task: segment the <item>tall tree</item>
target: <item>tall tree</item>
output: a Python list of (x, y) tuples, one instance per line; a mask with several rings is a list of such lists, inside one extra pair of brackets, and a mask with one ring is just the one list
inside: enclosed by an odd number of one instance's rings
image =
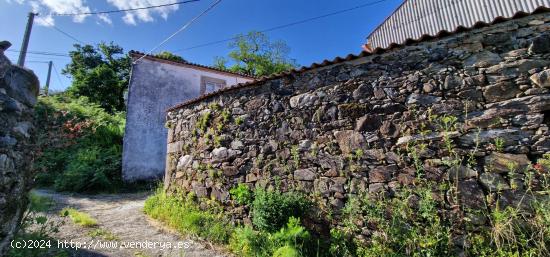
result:
[[(276, 41), (270, 41), (267, 35), (253, 30), (245, 35), (240, 34), (229, 45), (232, 50), (229, 54), (227, 58), (221, 57), (216, 57), (215, 62), (215, 67), (256, 76), (263, 76), (281, 72), (291, 69), (297, 66), (295, 60), (288, 57), (290, 49), (286, 43), (280, 40)], [(227, 65), (231, 62), (231, 66)]]
[(163, 51), (153, 56), (160, 58), (174, 61), (179, 62), (188, 62), (180, 56), (172, 53), (168, 51)]
[(128, 86), (129, 77), (131, 66), (131, 58), (125, 54), (120, 46), (110, 43), (101, 43), (96, 46), (74, 44), (75, 50), (69, 52), (72, 61), (63, 69), (62, 73), (73, 77), (73, 82), (67, 93), (77, 96), (85, 96), (92, 102), (96, 103), (109, 112), (122, 111), (125, 109), (124, 98), (124, 93)]

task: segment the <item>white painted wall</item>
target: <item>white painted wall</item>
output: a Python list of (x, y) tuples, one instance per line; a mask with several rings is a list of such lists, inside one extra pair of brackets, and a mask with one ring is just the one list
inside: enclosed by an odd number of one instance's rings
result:
[(167, 130), (164, 126), (165, 122), (165, 111), (169, 108), (183, 102), (200, 96), (201, 76), (206, 76), (225, 80), (227, 87), (252, 80), (251, 79), (227, 73), (207, 70), (193, 66), (155, 60), (148, 58), (143, 58), (138, 63), (133, 65), (130, 82), (128, 96), (126, 125), (123, 149), (122, 171), (123, 179), (128, 182), (143, 180), (160, 179), (164, 174), (166, 151)]

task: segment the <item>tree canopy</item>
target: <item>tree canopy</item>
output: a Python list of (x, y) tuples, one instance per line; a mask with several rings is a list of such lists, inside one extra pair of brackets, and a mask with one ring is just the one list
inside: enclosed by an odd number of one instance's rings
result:
[(168, 51), (162, 51), (154, 56), (160, 58), (174, 61), (179, 62), (187, 62), (185, 59), (178, 55), (172, 53)]
[(234, 72), (238, 72), (256, 76), (264, 76), (288, 70), (297, 66), (295, 60), (288, 57), (290, 50), (289, 46), (285, 42), (280, 40), (276, 41), (271, 41), (264, 33), (253, 31), (245, 35), (241, 34), (236, 37), (229, 45), (232, 50), (227, 57), (216, 57), (214, 66), (221, 69), (226, 69)]
[(96, 103), (109, 112), (124, 111), (125, 107), (124, 100), (124, 93), (128, 86), (129, 77), (131, 66), (131, 58), (125, 54), (120, 46), (110, 43), (101, 43), (96, 46), (74, 44), (75, 50), (69, 52), (72, 61), (63, 69), (62, 73), (71, 76), (73, 79), (72, 85), (68, 88), (68, 93), (77, 97), (84, 96), (88, 98), (91, 102)]

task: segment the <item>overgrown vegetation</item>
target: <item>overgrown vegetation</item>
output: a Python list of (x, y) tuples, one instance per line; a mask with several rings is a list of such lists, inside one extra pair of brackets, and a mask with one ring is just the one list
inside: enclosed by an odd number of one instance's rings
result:
[(286, 225), (279, 230), (273, 233), (262, 231), (257, 231), (248, 226), (237, 228), (234, 232), (231, 238), (229, 247), (232, 251), (240, 256), (247, 257), (287, 257), (310, 256), (315, 256), (316, 249), (310, 233), (302, 226), (299, 218), (290, 217)]
[(232, 196), (243, 203), (251, 203), (254, 220), (254, 227), (248, 226), (233, 227), (222, 213), (221, 207), (210, 200), (203, 199), (209, 207), (205, 209), (201, 209), (193, 193), (183, 196), (180, 192), (168, 195), (161, 188), (145, 202), (144, 212), (153, 218), (160, 220), (184, 234), (196, 236), (220, 244), (227, 245), (234, 253), (244, 257), (293, 256), (314, 256), (319, 246), (308, 231), (302, 226), (300, 217), (305, 215), (311, 204), (301, 195), (294, 193), (282, 193), (275, 191), (256, 190), (253, 194), (246, 186), (241, 184), (232, 191)]
[(255, 198), (252, 204), (252, 212), (251, 210), (253, 224), (259, 229), (264, 231), (273, 232), (277, 231), (285, 225), (291, 217), (295, 217), (300, 218), (305, 217), (306, 214), (311, 207), (311, 202), (300, 194), (292, 192), (286, 193), (281, 193), (277, 191), (268, 191), (259, 189), (255, 191)]
[(85, 97), (75, 98), (63, 94), (40, 98), (35, 110), (38, 133), (38, 159), (34, 162), (37, 175), (36, 180), (39, 186), (53, 186), (56, 190), (84, 192), (97, 191), (114, 191), (121, 185), (121, 166), (122, 142), (124, 127), (124, 117), (123, 113), (110, 114), (96, 104), (90, 103)]
[[(331, 256), (357, 256), (361, 257), (380, 256), (459, 256), (463, 253), (467, 256), (549, 256), (550, 234), (550, 188), (547, 183), (550, 169), (549, 154), (542, 157), (535, 165), (524, 170), (517, 170), (518, 164), (509, 163), (508, 177), (511, 181), (512, 188), (522, 188), (526, 190), (511, 191), (519, 201), (508, 205), (496, 200), (505, 197), (502, 191), (493, 192), (488, 196), (486, 208), (472, 210), (460, 204), (458, 178), (441, 184), (435, 184), (425, 177), (424, 162), (421, 158), (422, 153), (427, 150), (428, 145), (439, 144), (444, 150), (441, 157), (443, 165), (450, 169), (463, 165), (473, 167), (477, 165), (475, 155), (481, 144), (477, 141), (473, 150), (464, 157), (456, 148), (455, 144), (449, 135), (460, 128), (457, 117), (445, 116), (438, 117), (430, 114), (428, 124), (421, 124), (419, 133), (423, 136), (428, 135), (430, 128), (441, 133), (441, 142), (417, 140), (408, 143), (406, 158), (415, 166), (416, 176), (413, 186), (400, 188), (390, 197), (384, 194), (372, 197), (366, 194), (348, 200), (344, 209), (344, 228), (331, 230), (332, 241), (330, 250)], [(503, 139), (497, 138), (494, 142), (495, 150), (503, 152), (505, 143)], [(524, 185), (518, 185), (522, 180), (513, 181), (520, 172), (525, 174)], [(473, 225), (474, 219), (481, 220), (487, 219), (484, 225)], [(444, 198), (449, 197), (455, 205), (449, 207)], [(538, 188), (534, 191), (533, 178), (537, 176)], [(359, 234), (368, 235), (367, 239), (354, 237)], [(479, 128), (475, 139), (479, 141)]]

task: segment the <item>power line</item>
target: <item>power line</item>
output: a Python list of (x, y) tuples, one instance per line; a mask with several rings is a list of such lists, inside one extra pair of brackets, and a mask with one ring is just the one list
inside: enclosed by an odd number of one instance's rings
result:
[(41, 20), (45, 22), (48, 24), (53, 28), (64, 35), (68, 37), (81, 44), (87, 44), (80, 40), (66, 32), (60, 29), (52, 23), (45, 19)]
[(65, 86), (61, 79), (58, 71), (55, 64), (53, 64), (53, 67), (56, 74), (56, 76), (60, 84), (64, 89), (65, 87)]
[(50, 62), (48, 61), (42, 61), (30, 60), (26, 60), (26, 63), (42, 63), (47, 64)]
[[(27, 51), (28, 54), (44, 55), (49, 56), (66, 57), (70, 57), (70, 55), (61, 53), (48, 52), (44, 51)], [(9, 49), (6, 51), (15, 52), (20, 52), (20, 50), (17, 50)]]
[(187, 28), (197, 20), (201, 17), (206, 14), (222, 1), (223, 0), (217, 0), (205, 10), (201, 13), (185, 24), (178, 30), (164, 40), (159, 44), (153, 48), (147, 53), (135, 61), (134, 64), (144, 58), (163, 45), (179, 33), (186, 29)]
[(87, 44), (82, 41), (67, 33), (63, 31), (54, 25), (52, 23), (53, 28), (59, 32), (70, 38), (79, 43), (84, 45)]
[[(281, 29), (301, 24), (320, 19), (340, 14), (358, 9), (367, 7), (375, 5), (389, 0), (377, 0), (379, 1), (372, 2), (345, 9), (340, 10), (322, 15), (313, 17), (281, 25), (276, 26), (258, 31), (263, 33)], [(173, 52), (177, 52), (189, 50), (203, 47), (222, 43), (232, 41), (239, 38), (237, 35), (236, 37), (228, 38), (197, 45), (191, 47), (180, 49)]]
[(105, 14), (114, 13), (125, 12), (142, 10), (147, 9), (157, 8), (183, 4), (201, 1), (199, 0), (186, 0), (188, 1), (183, 1), (172, 3), (158, 5), (143, 7), (134, 8), (118, 10), (100, 11), (95, 12), (79, 13), (64, 13), (66, 14), (54, 13), (53, 13), (49, 15), (56, 16), (73, 16), (90, 15)]

